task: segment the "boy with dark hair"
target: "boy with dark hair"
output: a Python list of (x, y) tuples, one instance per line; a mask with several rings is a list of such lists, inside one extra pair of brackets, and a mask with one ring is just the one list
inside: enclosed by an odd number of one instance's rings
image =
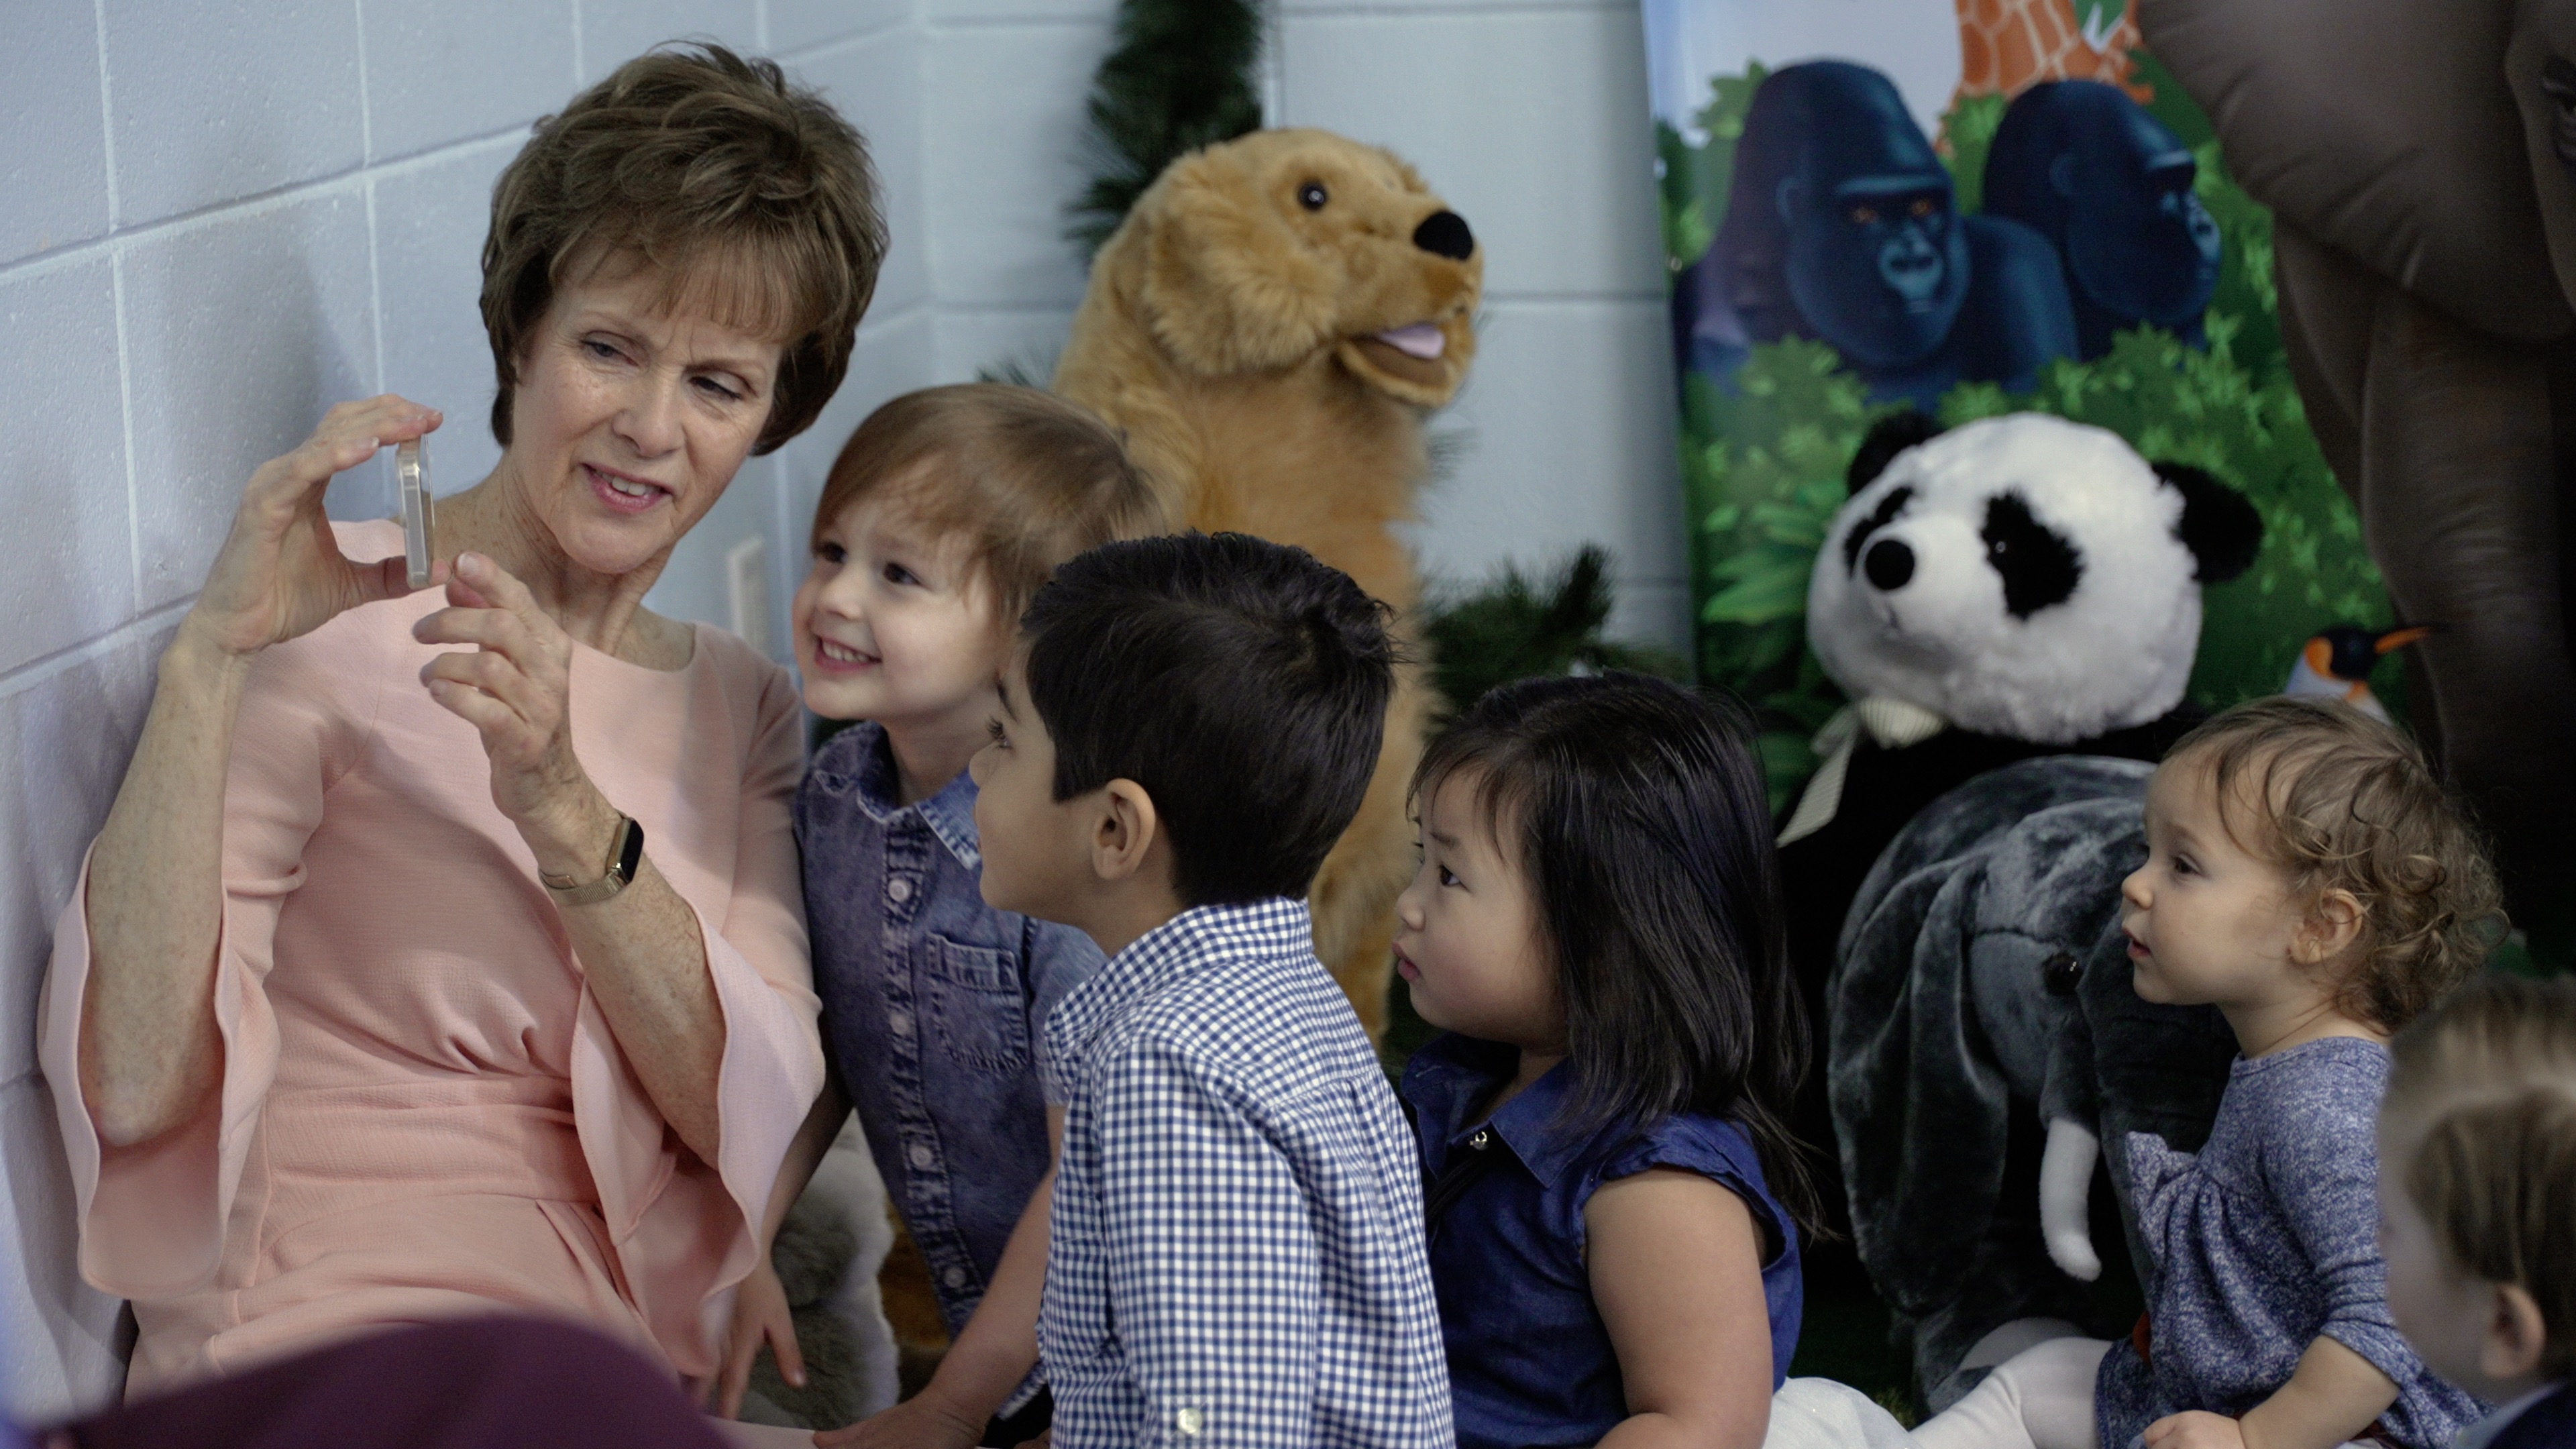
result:
[(1303, 551), (1232, 534), (1111, 543), (1062, 565), (1025, 614), (990, 743), (973, 764), (987, 903), (1083, 929), (1109, 958), (1045, 1023), (1042, 1067), (1063, 1113), (1040, 1335), (1059, 1449), (1170, 1443), (1299, 1446), (1446, 1446), (1452, 1443), (1446, 1364), (1424, 1252), (1418, 1161), (1407, 1124), (1349, 1004), (1313, 954), (1304, 891), (1357, 808), (1377, 759), (1393, 670), (1382, 606)]

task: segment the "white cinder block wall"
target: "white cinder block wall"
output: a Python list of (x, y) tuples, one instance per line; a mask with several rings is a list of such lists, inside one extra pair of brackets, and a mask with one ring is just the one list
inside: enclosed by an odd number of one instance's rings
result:
[[(655, 608), (730, 623), (726, 553), (755, 537), (766, 547), (769, 641), (779, 650), (809, 510), (834, 449), (866, 411), (893, 394), (1013, 360), (1042, 373), (1062, 344), (1083, 276), (1062, 240), (1065, 202), (1079, 189), (1082, 97), (1109, 35), (1112, 0), (292, 0), (249, 7), (176, 0), (38, 0), (12, 8), (0, 69), (0, 416), (0, 807), (0, 1408), (43, 1420), (115, 1392), (117, 1305), (77, 1281), (64, 1170), (33, 1058), (32, 1014), (53, 923), (115, 789), (149, 696), (153, 660), (198, 584), (251, 469), (297, 442), (333, 401), (390, 389), (446, 409), (434, 470), (450, 491), (489, 469), (491, 368), (474, 301), (490, 183), (536, 118), (650, 42), (696, 34), (770, 54), (828, 94), (868, 136), (886, 186), (894, 249), (842, 394), (812, 433), (743, 472), (656, 587)], [(1466, 435), (1455, 474), (1429, 499), (1419, 541), (1432, 571), (1467, 580), (1506, 558), (1539, 563), (1596, 539), (1620, 559), (1623, 632), (1681, 645), (1688, 619), (1637, 0), (1281, 0), (1264, 69), (1273, 122), (1325, 126), (1392, 147), (1417, 163), (1490, 248), (1486, 332), (1470, 389), (1440, 424)], [(385, 513), (390, 485), (380, 465), (333, 485), (337, 516)]]

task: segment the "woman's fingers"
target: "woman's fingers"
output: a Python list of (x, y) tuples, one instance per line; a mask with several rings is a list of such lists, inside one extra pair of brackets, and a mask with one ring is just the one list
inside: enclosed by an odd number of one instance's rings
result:
[(482, 690), (444, 678), (432, 678), (427, 685), (434, 701), (472, 724), (485, 736), (488, 748), (493, 735), (518, 723), (518, 715), (505, 704)]
[(791, 1313), (784, 1312), (784, 1302), (766, 1331), (782, 1377), (789, 1385), (801, 1388), (806, 1384), (806, 1371)]
[(508, 655), (489, 650), (470, 653), (445, 653), (437, 656), (420, 671), (424, 685), (442, 682), (482, 692), (504, 707), (526, 738), (518, 742), (530, 751), (541, 749), (553, 734), (557, 712), (549, 708), (550, 694), (536, 686)]

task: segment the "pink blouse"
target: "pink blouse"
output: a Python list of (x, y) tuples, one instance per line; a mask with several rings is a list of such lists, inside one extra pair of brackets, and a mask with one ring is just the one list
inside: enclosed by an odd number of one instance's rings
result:
[[(567, 1315), (620, 1336), (692, 1377), (711, 1372), (714, 1319), (755, 1260), (754, 1232), (787, 1145), (824, 1080), (789, 806), (799, 778), (801, 712), (786, 673), (729, 634), (700, 626), (689, 665), (664, 673), (576, 645), (570, 719), (577, 757), (607, 799), (643, 824), (648, 857), (697, 915), (726, 1030), (718, 1089), (720, 1160), (704, 1164), (669, 1131), (620, 1051), (517, 831), (490, 800), (490, 766), (474, 727), (432, 702), (416, 673), (441, 648), (415, 643), (410, 626), (444, 601), (427, 593), (359, 608), (259, 657), (244, 700), (225, 789), (223, 922), (214, 991), (225, 1060), (220, 1093), (196, 1122), (136, 1148), (103, 1147), (79, 1091), (79, 1022), (89, 962), (84, 882), (60, 920), (40, 1017), (41, 1049), (77, 1191), (82, 1275), (102, 1290), (132, 1298), (141, 1329), (128, 1390), (136, 1394), (369, 1328), (482, 1311)], [(400, 552), (397, 524), (336, 524), (343, 550), (360, 559)]]

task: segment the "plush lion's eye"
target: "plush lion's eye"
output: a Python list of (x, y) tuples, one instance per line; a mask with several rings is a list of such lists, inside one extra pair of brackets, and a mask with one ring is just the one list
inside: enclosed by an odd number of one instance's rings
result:
[(1319, 182), (1310, 180), (1301, 185), (1298, 192), (1298, 199), (1302, 207), (1310, 211), (1320, 211), (1328, 202), (1328, 194), (1325, 187)]

